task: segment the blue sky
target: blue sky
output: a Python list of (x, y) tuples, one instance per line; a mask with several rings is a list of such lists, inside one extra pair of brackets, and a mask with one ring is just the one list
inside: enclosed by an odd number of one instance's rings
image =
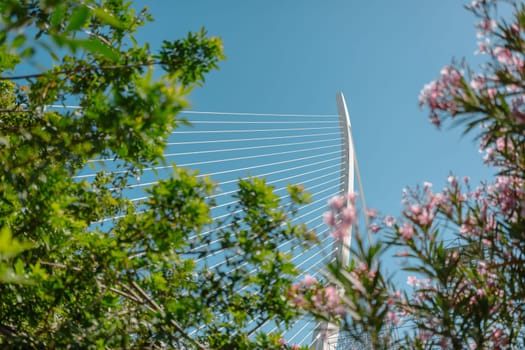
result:
[(451, 171), (460, 176), (468, 175), (475, 181), (489, 178), (493, 171), (483, 166), (474, 135), (461, 137), (459, 129), (438, 131), (428, 122), (426, 113), (418, 108), (418, 95), (421, 88), (439, 74), (440, 69), (452, 59), (476, 61), (475, 18), (462, 6), (466, 3), (455, 0), (353, 1), (335, 0), (329, 1), (303, 0), (269, 1), (197, 0), (193, 1), (167, 1), (147, 2), (156, 22), (146, 25), (140, 38), (151, 42), (153, 47), (160, 45), (161, 40), (174, 38), (205, 27), (211, 35), (221, 36), (228, 59), (221, 63), (221, 69), (209, 75), (205, 84), (191, 95), (192, 109), (200, 110), (270, 113), (336, 113), (335, 92), (344, 91), (351, 117), (355, 142), (368, 204), (386, 214), (398, 215), (401, 209), (400, 200), (403, 187), (429, 181), (439, 190)]

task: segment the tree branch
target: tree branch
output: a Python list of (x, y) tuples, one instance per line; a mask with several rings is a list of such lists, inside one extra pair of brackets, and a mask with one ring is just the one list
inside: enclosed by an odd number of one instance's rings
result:
[(18, 80), (37, 78), (45, 76), (51, 73), (55, 75), (69, 75), (83, 72), (93, 70), (107, 70), (126, 69), (133, 68), (150, 66), (163, 63), (160, 61), (150, 61), (148, 62), (141, 62), (132, 64), (122, 65), (93, 66), (79, 66), (73, 69), (65, 70), (54, 72), (50, 71), (45, 73), (40, 73), (21, 75), (8, 77), (4, 77), (0, 76), (0, 81), (5, 80), (11, 81)]
[[(183, 328), (174, 320), (170, 319), (170, 324), (185, 338), (201, 350), (207, 350), (208, 348), (187, 334)], [(136, 282), (130, 280), (130, 283), (142, 297), (146, 300), (159, 312), (164, 313), (164, 310), (151, 298), (147, 294)]]

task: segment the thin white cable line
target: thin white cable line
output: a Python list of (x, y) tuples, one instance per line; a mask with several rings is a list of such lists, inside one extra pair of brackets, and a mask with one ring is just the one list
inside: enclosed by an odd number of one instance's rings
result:
[[(314, 213), (323, 208), (319, 207), (301, 215), (297, 216), (289, 222), (292, 223), (297, 220)], [(333, 194), (329, 194), (331, 195), (326, 196), (301, 207), (303, 209), (319, 202), (333, 196)], [(205, 257), (195, 260), (195, 262), (199, 262), (209, 258), (209, 257), (214, 256), (226, 249), (221, 249)], [(194, 249), (199, 249), (205, 246), (210, 246), (219, 242), (220, 238), (214, 240), (205, 244), (202, 244)], [(225, 263), (225, 260), (214, 265), (209, 268), (215, 268)], [(323, 193), (334, 187), (339, 186), (339, 183), (338, 185), (330, 187), (325, 190), (321, 191), (315, 194)], [(234, 224), (230, 224), (220, 227), (222, 228), (229, 227)], [(205, 234), (217, 231), (218, 229), (210, 230)], [(187, 238), (190, 239), (192, 238)]]
[[(293, 167), (288, 168), (280, 170), (259, 174), (254, 175), (254, 176), (259, 177), (264, 177), (281, 173), (285, 173), (294, 170), (301, 169), (329, 162), (340, 159), (339, 157), (334, 157), (336, 158), (331, 158), (327, 160), (315, 162), (304, 165)], [(218, 186), (240, 181), (237, 178), (235, 179), (229, 180), (218, 183)], [(339, 166), (341, 166), (338, 164), (323, 168), (322, 169), (326, 169), (330, 167)], [(203, 175), (197, 175), (200, 176), (208, 176), (211, 174), (205, 174)], [(251, 176), (246, 177), (242, 178), (244, 180), (248, 179)]]
[[(271, 125), (278, 124), (304, 124), (304, 121), (228, 121), (216, 120), (212, 121), (192, 120), (188, 120), (190, 124), (247, 124), (273, 124)], [(307, 124), (332, 124), (338, 122), (336, 119), (329, 121), (308, 121)]]
[(252, 150), (257, 149), (273, 148), (298, 145), (309, 144), (321, 143), (325, 142), (334, 141), (331, 139), (325, 139), (323, 140), (309, 141), (289, 143), (279, 144), (266, 145), (246, 147), (232, 148), (227, 149), (203, 150), (188, 152), (172, 153), (168, 153), (164, 154), (164, 157), (180, 156), (197, 154), (218, 153), (236, 151)]
[[(312, 159), (329, 155), (337, 153), (340, 153), (340, 150), (336, 151), (330, 152), (319, 154), (311, 156), (296, 158), (291, 160), (287, 160), (276, 162), (259, 165), (255, 166), (240, 168), (229, 170), (210, 173), (204, 174), (199, 176), (203, 177), (204, 176), (211, 176), (224, 174), (229, 173), (246, 170), (250, 170), (258, 168), (266, 167), (271, 166), (283, 164), (295, 162), (303, 160)], [(340, 159), (338, 158), (331, 158), (334, 159)]]
[[(261, 164), (249, 167), (234, 169), (226, 170), (208, 174), (202, 176), (206, 176), (230, 173), (236, 171), (247, 170), (259, 168), (281, 164), (286, 163), (295, 162), (301, 160), (310, 159), (325, 156), (336, 153), (340, 153), (342, 150), (336, 150), (338, 151), (329, 152), (312, 156), (293, 159), (286, 160), (278, 162)], [(173, 167), (173, 165), (162, 166), (150, 167), (142, 169), (143, 172), (149, 171), (156, 170), (168, 169)], [(74, 179), (83, 179), (97, 176), (98, 173), (94, 173), (90, 174), (86, 174), (78, 175), (73, 176)], [(181, 168), (183, 167), (196, 165), (204, 163), (216, 163), (222, 161), (211, 161), (209, 162), (200, 162), (194, 163), (180, 164), (177, 166)], [(129, 172), (126, 170), (120, 170), (118, 171), (108, 171), (108, 173), (115, 174), (123, 174)], [(242, 159), (247, 159), (240, 157), (238, 158), (231, 158), (224, 161), (230, 161)], [(298, 153), (302, 151), (286, 151), (289, 153)], [(263, 155), (266, 157), (277, 154), (277, 153)], [(331, 147), (335, 147), (337, 145), (333, 145), (329, 146), (325, 146), (325, 148)], [(132, 188), (133, 185), (124, 188)], [(303, 151), (307, 151), (310, 149), (302, 150)], [(256, 156), (261, 157), (262, 155)]]
[(339, 126), (335, 126), (333, 127), (327, 127), (305, 128), (295, 128), (273, 129), (254, 129), (224, 130), (204, 130), (182, 131), (172, 131), (171, 134), (197, 134), (220, 133), (246, 133), (269, 132), (282, 132), (293, 131), (316, 130), (339, 129)]
[[(215, 269), (222, 265), (226, 263), (226, 262), (227, 261), (223, 260), (209, 267), (211, 269)], [(307, 250), (303, 250), (303, 251), (295, 256), (291, 259), (292, 262), (298, 257), (308, 253), (310, 252)], [(286, 245), (292, 243), (289, 241), (288, 241), (281, 243), (276, 249), (278, 250), (282, 248)], [(243, 262), (243, 263), (233, 270), (231, 271), (235, 271), (238, 269), (247, 265), (248, 265), (248, 262)], [(256, 267), (247, 273), (250, 274), (256, 272), (258, 268)], [(246, 286), (239, 289), (239, 293), (247, 288), (247, 286)], [(332, 237), (328, 236), (320, 242), (324, 243), (328, 238)], [(316, 256), (319, 252), (323, 252), (323, 250), (319, 250), (318, 252), (314, 253)], [(200, 261), (203, 261), (203, 259), (198, 260), (198, 259), (194, 261), (196, 263)], [(213, 253), (216, 255), (217, 252)]]
[[(313, 144), (333, 141), (333, 139), (325, 139), (321, 140), (309, 141), (289, 143), (266, 145), (234, 148), (225, 149), (203, 150), (188, 152), (166, 153), (162, 155), (165, 157), (181, 156), (198, 154), (199, 155), (213, 153), (219, 153), (237, 151), (251, 150), (256, 149), (275, 148), (279, 147), (292, 146), (306, 144)], [(101, 158), (99, 159), (91, 159), (86, 162), (90, 163), (99, 162), (113, 161), (112, 158), (103, 159), (105, 158)]]
[[(326, 146), (315, 147), (288, 151), (268, 153), (257, 155), (246, 156), (230, 158), (223, 159), (217, 160), (203, 161), (199, 162), (189, 163), (179, 165), (179, 167), (186, 167), (205, 164), (209, 164), (226, 162), (250, 159), (260, 158), (265, 157), (269, 157), (279, 155), (291, 154), (305, 152), (318, 150), (336, 147), (339, 147), (339, 145), (330, 145)], [(157, 169), (157, 167), (154, 168)]]
[[(306, 333), (306, 335), (297, 343), (300, 345), (304, 344), (305, 340), (309, 337), (311, 338), (313, 334), (313, 332), (315, 328), (316, 327), (312, 327), (312, 329)], [(312, 321), (315, 322), (317, 321)]]
[(234, 142), (257, 141), (261, 141), (279, 139), (303, 138), (308, 137), (319, 136), (340, 135), (340, 132), (333, 132), (331, 133), (327, 133), (305, 134), (301, 135), (281, 136), (266, 137), (256, 138), (232, 139), (213, 140), (195, 141), (168, 142), (166, 145), (169, 146), (177, 145), (196, 144), (219, 143)]
[[(341, 159), (339, 157), (335, 157), (327, 160), (321, 161), (316, 162), (304, 165), (293, 167), (288, 168), (281, 170), (259, 174), (253, 176), (259, 177), (263, 177), (276, 174), (290, 172), (288, 171), (295, 170), (310, 167), (312, 166), (330, 162)], [(145, 187), (145, 186), (158, 184), (158, 180), (153, 182), (144, 183), (142, 184), (130, 185), (126, 187), (127, 189), (132, 188), (141, 187)], [(210, 173), (206, 174), (197, 175), (198, 178), (209, 176), (217, 175), (217, 173)], [(225, 182), (220, 182), (218, 185), (234, 182), (236, 182), (240, 179), (232, 179), (234, 180), (229, 180)], [(249, 168), (242, 169), (236, 169), (240, 171), (243, 170), (251, 169)], [(250, 177), (243, 177), (244, 180)]]
[(260, 113), (238, 112), (225, 112), (203, 111), (191, 111), (185, 110), (180, 112), (182, 114), (193, 114), (204, 115), (202, 114), (211, 115), (221, 115), (244, 116), (256, 116), (279, 117), (329, 117), (331, 118), (340, 116), (336, 114), (290, 114), (268, 113)]
[[(344, 175), (343, 175), (338, 178), (331, 179), (322, 183), (313, 186), (307, 189), (306, 190), (306, 191), (310, 191), (310, 190), (327, 184), (335, 181), (336, 180), (340, 181), (341, 179)], [(214, 220), (223, 218), (228, 216), (242, 211), (243, 210), (239, 210), (232, 212), (230, 214), (230, 212), (217, 216), (213, 218)], [(216, 209), (225, 206), (233, 204), (238, 202), (238, 200), (237, 200), (222, 204), (221, 205), (210, 208), (211, 209)], [(288, 188), (286, 187), (281, 187), (273, 191), (274, 193), (285, 190)], [(289, 196), (285, 194), (286, 195), (280, 196), (281, 201), (282, 200), (283, 200)], [(310, 182), (319, 179), (313, 178), (315, 179), (311, 179), (307, 182)], [(301, 209), (305, 207), (304, 205)]]
[[(325, 252), (322, 250), (318, 250), (318, 251), (303, 260), (296, 265), (297, 268), (299, 268), (308, 262), (316, 256), (320, 254), (324, 254)], [(292, 258), (292, 262), (294, 262), (302, 255), (297, 255)], [(329, 239), (333, 237), (330, 236), (328, 236), (322, 240), (323, 243)], [(307, 269), (303, 272), (310, 272), (311, 268), (311, 267)]]
[[(204, 111), (183, 110), (178, 113), (183, 114), (187, 114), (210, 115), (218, 115), (255, 116), (288, 117), (338, 117), (338, 115), (330, 114), (290, 114), (268, 113), (261, 113), (239, 112), (226, 112)], [(53, 108), (74, 109), (82, 109), (82, 107), (77, 105), (58, 105), (48, 105), (47, 107)]]
[[(306, 173), (296, 175), (281, 179), (277, 179), (266, 183), (270, 185), (277, 182), (281, 182), (289, 180), (298, 177), (321, 171), (323, 169), (317, 169), (317, 170)], [(333, 176), (335, 173), (327, 173), (319, 177), (301, 181), (300, 185), (303, 185), (312, 181), (317, 180), (329, 176)], [(213, 195), (206, 198), (215, 198), (226, 195), (234, 193), (238, 191), (238, 189), (225, 192)], [(225, 206), (224, 204), (220, 204), (210, 208), (214, 209)], [(281, 188), (274, 190), (274, 192), (287, 188), (285, 187), (281, 187)], [(311, 188), (304, 188), (308, 192)], [(338, 165), (330, 166), (333, 168)], [(330, 168), (329, 166), (324, 168)]]
[(294, 335), (290, 338), (289, 337), (288, 342), (293, 342), (293, 338), (294, 340), (307, 326), (311, 326), (312, 325), (307, 322), (305, 322), (305, 323), (300, 329), (296, 331)]
[[(298, 277), (306, 274), (304, 272), (310, 271), (311, 267), (319, 265), (320, 263), (324, 261), (323, 259), (319, 259), (316, 263), (311, 266), (308, 270), (302, 271), (301, 272)], [(292, 262), (298, 257), (306, 254), (310, 252), (306, 250), (303, 250), (302, 252), (292, 258), (291, 261)], [(323, 252), (323, 250), (319, 250), (319, 251), (315, 253), (311, 256), (306, 259), (309, 260), (318, 254)], [(327, 236), (319, 243), (325, 244), (326, 241), (333, 237)], [(258, 269), (256, 268), (251, 271), (248, 273), (253, 273)], [(261, 325), (261, 327), (268, 323), (270, 321), (268, 321)], [(246, 287), (244, 287), (239, 290), (242, 291), (246, 289)], [(284, 244), (281, 244), (277, 249), (281, 248)], [(321, 233), (323, 233), (328, 231), (328, 227), (326, 230)], [(302, 262), (300, 265), (296, 265), (296, 267), (298, 267), (303, 264)], [(245, 264), (242, 265), (238, 267), (241, 267)], [(252, 321), (247, 324), (254, 322)], [(288, 243), (290, 242), (286, 242), (284, 243)]]
[[(326, 236), (320, 243), (320, 245), (322, 245), (321, 243), (323, 243), (330, 238), (330, 236)], [(278, 247), (276, 248), (278, 249), (290, 242), (284, 242)], [(310, 251), (304, 250), (298, 255), (303, 255)], [(192, 332), (193, 334), (197, 331), (203, 328), (203, 326)], [(328, 228), (325, 229), (325, 230), (320, 233), (321, 234), (322, 234), (328, 231)], [(243, 263), (237, 268), (239, 268), (247, 264), (248, 263)], [(254, 322), (256, 320), (252, 320), (246, 325), (248, 325)], [(239, 290), (240, 291), (241, 291), (247, 288), (245, 287), (244, 287)], [(261, 325), (261, 327), (268, 323), (268, 321)], [(321, 225), (317, 225), (314, 229), (320, 226)], [(208, 268), (210, 268), (210, 269), (215, 267), (213, 266)], [(256, 271), (254, 270), (249, 273)], [(295, 258), (292, 258), (292, 262), (293, 260)], [(317, 254), (318, 254), (318, 252), (314, 253)], [(300, 276), (302, 275), (304, 274), (300, 274)], [(318, 263), (314, 264), (317, 265)]]
[[(332, 168), (337, 167), (338, 171), (326, 174), (314, 179), (317, 180), (327, 176), (333, 175), (337, 172), (339, 172), (340, 165), (336, 164), (333, 165), (298, 174), (291, 176), (270, 181), (267, 182), (267, 184), (271, 184), (279, 182), (286, 181), (299, 177), (312, 174)], [(238, 189), (222, 192), (212, 195), (206, 197), (206, 199), (216, 198), (234, 193), (238, 191)], [(222, 185), (240, 181), (241, 180), (245, 180), (250, 177), (243, 177), (245, 178), (235, 179), (217, 183), (218, 188)], [(144, 196), (130, 199), (131, 202), (135, 202), (144, 200), (150, 197)], [(209, 208), (211, 209), (215, 209), (226, 205), (220, 204)], [(300, 185), (308, 182), (312, 181), (312, 179), (301, 181)], [(267, 175), (263, 174), (261, 175), (257, 175), (257, 177), (262, 177)], [(313, 163), (305, 166), (315, 165)], [(286, 171), (293, 170), (291, 169), (287, 169)], [(310, 189), (306, 189), (307, 192)], [(326, 162), (324, 161), (319, 163)]]
[[(106, 222), (125, 217), (127, 215), (118, 215), (116, 216), (110, 217), (99, 220), (92, 223), (93, 224), (103, 223)], [(222, 226), (218, 228), (211, 230), (206, 231), (200, 234), (207, 234), (216, 230), (224, 228), (231, 226), (232, 225), (225, 225), (227, 226)], [(140, 214), (145, 212), (148, 210), (143, 210), (145, 211), (138, 211), (134, 214)], [(317, 162), (320, 163), (324, 163), (329, 161), (331, 160), (326, 160), (328, 161)], [(155, 182), (148, 183), (151, 184), (155, 184), (159, 182), (157, 181)], [(332, 160), (339, 159), (337, 158), (333, 158)], [(206, 176), (204, 175), (200, 175), (197, 177), (202, 176)], [(313, 163), (309, 165), (313, 165), (316, 163)], [(140, 198), (143, 199), (148, 198), (146, 197), (144, 198)], [(280, 172), (284, 172), (282, 171), (277, 171)], [(148, 184), (144, 184), (142, 185), (146, 185)], [(278, 172), (273, 172), (276, 173)], [(263, 175), (258, 175), (261, 176)]]
[[(278, 329), (282, 323), (280, 323), (278, 324), (270, 330), (269, 329), (268, 333), (271, 333)], [(319, 264), (324, 261), (323, 260), (319, 260), (319, 261), (313, 264), (312, 267), (319, 265)], [(306, 271), (308, 271), (312, 270), (310, 269), (308, 270)], [(287, 333), (289, 333), (288, 331)]]

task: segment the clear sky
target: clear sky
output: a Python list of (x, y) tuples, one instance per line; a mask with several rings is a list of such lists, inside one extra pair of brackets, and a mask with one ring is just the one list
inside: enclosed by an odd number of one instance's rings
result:
[(418, 95), (421, 88), (438, 75), (441, 68), (455, 59), (480, 60), (473, 55), (476, 49), (475, 18), (463, 8), (466, 2), (454, 0), (407, 0), (397, 1), (377, 0), (357, 1), (337, 0), (323, 1), (313, 0), (251, 1), (217, 0), (146, 1), (156, 21), (147, 25), (140, 38), (151, 42), (153, 47), (160, 45), (161, 39), (171, 39), (205, 27), (211, 35), (221, 36), (228, 59), (221, 63), (221, 69), (209, 75), (204, 86), (191, 95), (193, 110), (269, 113), (336, 113), (335, 92), (344, 91), (351, 117), (354, 138), (368, 204), (386, 214), (398, 215), (401, 209), (400, 200), (403, 187), (429, 181), (439, 190), (451, 172), (461, 176), (469, 175), (474, 181), (489, 178), (493, 171), (483, 166), (473, 135), (462, 138), (458, 129), (437, 131), (428, 121), (426, 113), (418, 108)]

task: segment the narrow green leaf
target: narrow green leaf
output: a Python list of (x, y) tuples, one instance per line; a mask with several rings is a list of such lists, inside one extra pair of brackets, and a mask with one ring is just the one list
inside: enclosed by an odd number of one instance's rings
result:
[(116, 61), (118, 58), (118, 54), (110, 47), (104, 44), (100, 40), (94, 39), (88, 39), (86, 40), (74, 40), (78, 46), (83, 48), (90, 52), (95, 53), (101, 54), (112, 60)]
[(107, 12), (102, 9), (95, 9), (91, 11), (98, 19), (113, 27), (120, 29), (124, 29), (124, 27), (123, 23)]
[(84, 6), (79, 6), (72, 14), (69, 23), (67, 27), (67, 31), (74, 31), (78, 30), (83, 27), (86, 23), (89, 17), (90, 12), (88, 8)]
[(16, 48), (20, 47), (21, 46), (25, 43), (26, 39), (26, 36), (23, 34), (19, 34), (21, 35), (18, 35), (13, 39), (12, 46)]
[(58, 28), (62, 22), (64, 17), (65, 11), (65, 9), (63, 5), (61, 6), (57, 6), (52, 13), (50, 17), (50, 23), (53, 28)]

